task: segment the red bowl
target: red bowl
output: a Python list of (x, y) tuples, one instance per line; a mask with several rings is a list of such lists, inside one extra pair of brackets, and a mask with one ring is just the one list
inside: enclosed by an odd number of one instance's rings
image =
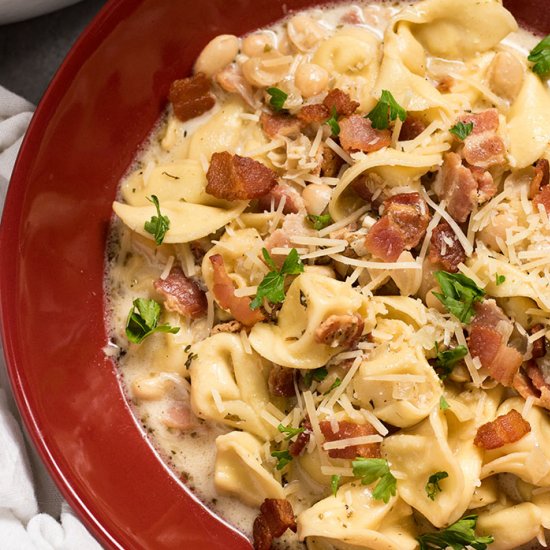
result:
[[(37, 109), (19, 155), (8, 194), (0, 234), (0, 289), (5, 353), (15, 397), (29, 433), (61, 491), (95, 536), (108, 548), (242, 550), (251, 548), (247, 540), (204, 508), (157, 457), (126, 404), (112, 363), (101, 351), (107, 340), (104, 319), (103, 279), (105, 242), (118, 182), (163, 109), (170, 82), (189, 73), (194, 59), (210, 38), (221, 33), (241, 34), (284, 17), (287, 9), (299, 9), (318, 3), (313, 0), (256, 0), (188, 2), (169, 0), (111, 0), (82, 35), (61, 67)], [(521, 21), (544, 33), (550, 32), (550, 15), (545, 0), (510, 0), (505, 3)]]

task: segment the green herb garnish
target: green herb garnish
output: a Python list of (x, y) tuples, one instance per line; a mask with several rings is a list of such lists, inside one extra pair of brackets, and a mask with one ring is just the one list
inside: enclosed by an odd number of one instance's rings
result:
[(341, 385), (342, 381), (340, 378), (336, 378), (331, 386), (324, 394), (325, 395), (326, 395)]
[(534, 64), (532, 68), (533, 72), (542, 75), (550, 72), (550, 35), (548, 35), (532, 49), (527, 59)]
[(406, 110), (399, 105), (391, 93), (387, 90), (382, 90), (381, 96), (376, 106), (365, 117), (370, 119), (372, 123), (372, 127), (380, 130), (388, 128), (390, 121), (395, 121), (398, 117), (402, 122), (406, 120), (407, 116)]
[(170, 226), (170, 221), (168, 217), (161, 214), (158, 197), (152, 194), (151, 198), (147, 197), (147, 199), (155, 205), (158, 215), (151, 217), (150, 221), (144, 223), (144, 230), (153, 235), (157, 245), (161, 245)]
[(375, 481), (379, 480), (372, 493), (373, 498), (377, 500), (382, 500), (387, 504), (392, 496), (396, 496), (396, 478), (391, 474), (387, 459), (375, 458), (367, 458), (357, 457), (352, 463), (353, 472), (354, 476), (361, 478), (361, 483), (365, 485), (369, 485)]
[(441, 379), (444, 380), (450, 375), (454, 367), (461, 359), (467, 355), (468, 349), (463, 345), (456, 346), (455, 348), (439, 351), (437, 342), (435, 345), (437, 353), (435, 364), (436, 368), (440, 371), (438, 374)]
[(331, 117), (324, 122), (331, 128), (332, 135), (337, 136), (339, 135), (340, 131), (340, 127), (338, 121), (338, 114), (336, 108), (333, 106), (332, 108)]
[(498, 286), (504, 283), (506, 279), (507, 278), (503, 275), (499, 275), (497, 272), (495, 279), (496, 286)]
[(307, 221), (311, 224), (314, 229), (318, 231), (323, 229), (333, 223), (333, 221), (330, 214), (316, 215), (311, 214), (306, 217)]
[(309, 370), (303, 375), (304, 385), (309, 388), (313, 380), (320, 382), (324, 380), (328, 374), (326, 367), (322, 367), (313, 370)]
[(420, 550), (445, 549), (449, 547), (455, 550), (465, 550), (467, 546), (477, 550), (486, 550), (488, 545), (495, 541), (492, 536), (477, 537), (475, 533), (475, 529), (477, 522), (478, 515), (470, 515), (462, 518), (447, 528), (439, 532), (427, 533), (418, 537), (420, 545)]
[(277, 463), (276, 468), (278, 470), (282, 470), (285, 466), (291, 462), (293, 457), (292, 457), (287, 449), (283, 451), (272, 451), (271, 456), (277, 459)]
[(279, 424), (278, 426), (278, 430), (279, 432), (287, 434), (285, 437), (285, 440), (289, 440), (295, 436), (300, 434), (304, 432), (305, 428), (304, 427), (294, 428), (290, 426), (284, 426), (283, 424)]
[(438, 493), (442, 491), (442, 490), (439, 484), (441, 480), (449, 477), (449, 474), (445, 471), (440, 471), (430, 475), (426, 484), (425, 488), (428, 498), (434, 501)]
[(266, 263), (271, 270), (264, 278), (258, 287), (256, 296), (250, 304), (250, 309), (255, 309), (259, 308), (265, 298), (272, 303), (279, 303), (284, 301), (285, 295), (284, 286), (285, 276), (297, 274), (304, 272), (304, 266), (295, 248), (292, 248), (285, 260), (280, 270), (278, 270), (267, 249), (263, 248), (262, 253)]
[(174, 334), (179, 331), (179, 327), (172, 327), (168, 325), (158, 325), (161, 311), (160, 305), (154, 300), (140, 298), (133, 300), (133, 305), (129, 313), (126, 324), (126, 335), (129, 341), (138, 344), (142, 342), (145, 338), (156, 332), (170, 333)]
[(341, 477), (340, 475), (332, 475), (331, 478), (331, 487), (332, 495), (336, 497)]
[(463, 141), (472, 133), (474, 124), (471, 122), (466, 123), (459, 121), (453, 126), (449, 129), (450, 133), (454, 134), (457, 138)]
[(448, 311), (454, 315), (462, 322), (468, 324), (475, 312), (474, 307), (474, 303), (483, 300), (485, 292), (476, 285), (474, 281), (460, 273), (450, 273), (443, 271), (436, 271), (434, 274), (442, 290), (442, 293), (433, 292), (433, 295), (437, 298), (444, 304)]
[(282, 90), (275, 87), (271, 87), (266, 90), (270, 96), (270, 104), (272, 108), (276, 111), (280, 111), (284, 110), (284, 105), (289, 95)]
[(440, 401), (439, 404), (440, 410), (444, 410), (442, 411), (449, 410), (450, 406), (444, 396), (443, 395), (440, 397)]

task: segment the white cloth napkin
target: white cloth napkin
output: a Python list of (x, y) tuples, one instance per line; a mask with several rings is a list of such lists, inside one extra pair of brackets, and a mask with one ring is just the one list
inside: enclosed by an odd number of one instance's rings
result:
[[(100, 546), (80, 522), (62, 498), (45, 469), (31, 443), (25, 439), (20, 418), (15, 407), (7, 377), (3, 353), (0, 342), (0, 549), (5, 550), (101, 550)], [(8, 184), (17, 154), (34, 109), (33, 105), (0, 86), (0, 215), (3, 209)]]

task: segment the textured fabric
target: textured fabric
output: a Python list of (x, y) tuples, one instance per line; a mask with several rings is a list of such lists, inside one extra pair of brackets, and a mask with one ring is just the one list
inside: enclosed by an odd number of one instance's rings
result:
[[(86, 530), (62, 498), (30, 442), (26, 442), (21, 422), (14, 403), (7, 377), (3, 353), (0, 344), (0, 549), (8, 550), (101, 550), (100, 546)], [(0, 86), (0, 214), (3, 209), (6, 192), (17, 154), (34, 109), (33, 105)]]

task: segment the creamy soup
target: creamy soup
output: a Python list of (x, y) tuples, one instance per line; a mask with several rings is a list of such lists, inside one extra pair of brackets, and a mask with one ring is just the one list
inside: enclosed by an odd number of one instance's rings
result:
[(104, 351), (116, 360), (129, 404), (161, 459), (211, 510), (254, 540), (255, 548), (359, 549), (476, 548), (543, 548), (550, 521), (550, 362), (546, 347), (550, 320), (550, 187), (549, 183), (550, 99), (546, 77), (550, 69), (550, 45), (520, 28), (497, 0), (426, 0), (415, 3), (347, 4), (297, 13), (276, 24), (243, 37), (221, 35), (208, 44), (196, 61), (194, 75), (171, 85), (167, 110), (121, 183), (107, 261), (106, 290), (111, 341)]

